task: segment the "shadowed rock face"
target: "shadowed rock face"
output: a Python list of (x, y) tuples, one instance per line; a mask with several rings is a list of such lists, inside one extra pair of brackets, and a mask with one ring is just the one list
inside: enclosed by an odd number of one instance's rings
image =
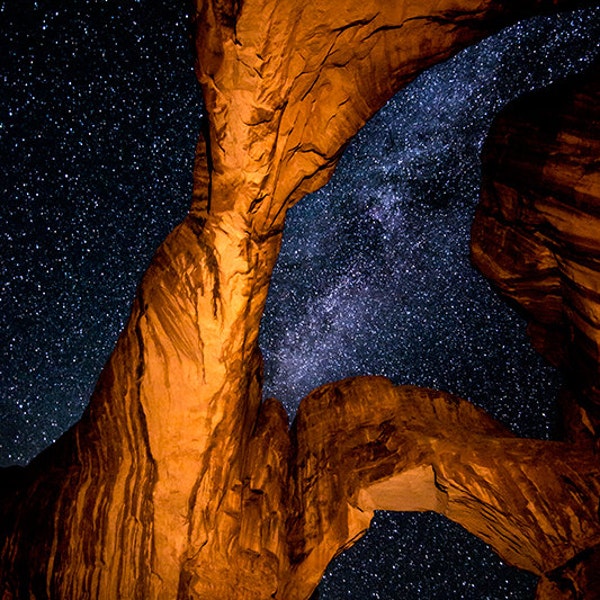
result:
[[(481, 201), (477, 209), (472, 229), (471, 249), (473, 262), (497, 287), (502, 294), (524, 312), (529, 321), (528, 331), (534, 347), (567, 375), (567, 388), (562, 393), (563, 437), (580, 448), (588, 448), (591, 457), (598, 461), (600, 428), (600, 162), (600, 64), (585, 74), (515, 102), (498, 117), (490, 133), (484, 153), (484, 176)], [(541, 579), (537, 598), (600, 598), (600, 553), (597, 547), (583, 552), (563, 567)]]
[(497, 285), (500, 291), (523, 310), (529, 320), (529, 333), (533, 344), (538, 351), (567, 374), (572, 393), (585, 412), (580, 415), (581, 435), (587, 434), (598, 440), (600, 433), (600, 73), (600, 64), (581, 77), (518, 101), (502, 114), (490, 133), (484, 156), (484, 182), (481, 202), (478, 208), (472, 230), (472, 258), (480, 270)]
[(456, 521), (492, 545), (507, 561), (545, 576), (539, 592), (549, 598), (572, 588), (590, 589), (590, 570), (600, 538), (597, 510), (600, 491), (598, 461), (586, 445), (517, 439), (482, 411), (442, 392), (396, 387), (383, 378), (358, 378), (319, 388), (303, 401), (290, 432), (283, 407), (274, 399), (261, 404), (262, 380), (258, 330), (288, 206), (326, 182), (350, 136), (396, 91), (420, 71), (513, 19), (572, 2), (514, 1), (418, 2), (352, 0), (308, 3), (289, 0), (248, 0), (244, 3), (208, 1), (196, 4), (197, 73), (204, 90), (208, 119), (198, 142), (191, 212), (159, 248), (137, 292), (132, 313), (80, 422), (26, 468), (3, 470), (0, 488), (0, 590), (3, 598), (307, 599), (333, 556), (353, 543), (367, 528), (374, 510), (435, 510)]

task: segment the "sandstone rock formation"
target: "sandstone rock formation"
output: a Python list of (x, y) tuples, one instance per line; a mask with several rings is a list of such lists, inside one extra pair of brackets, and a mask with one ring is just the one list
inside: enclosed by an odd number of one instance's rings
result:
[[(600, 444), (600, 239), (600, 63), (583, 75), (515, 102), (497, 118), (488, 138), (484, 154), (484, 178), (481, 198), (472, 228), (471, 250), (474, 263), (497, 287), (499, 291), (525, 313), (529, 321), (528, 331), (535, 348), (551, 362), (560, 367), (568, 378), (562, 397), (564, 438), (577, 447), (584, 448), (597, 460)], [(600, 551), (597, 547), (582, 554), (568, 585), (562, 580), (543, 578), (539, 586), (538, 598), (600, 598)]]
[(439, 511), (489, 542), (507, 561), (547, 577), (540, 589), (550, 597), (562, 586), (590, 588), (589, 560), (600, 543), (598, 462), (587, 446), (517, 439), (475, 407), (440, 392), (396, 387), (380, 378), (361, 378), (323, 387), (304, 400), (290, 432), (282, 406), (274, 399), (261, 403), (261, 358), (257, 343), (258, 329), (288, 206), (327, 181), (346, 142), (395, 91), (420, 71), (511, 20), (543, 10), (576, 5), (568, 0), (450, 1), (345, 0), (338, 2), (283, 0), (197, 0), (195, 20), (198, 77), (203, 88), (208, 116), (198, 144), (190, 213), (159, 248), (139, 288), (130, 317), (81, 421), (25, 468), (3, 470), (0, 488), (0, 591), (3, 598), (308, 599), (330, 559), (364, 533), (374, 509)]
[(472, 229), (472, 257), (479, 269), (498, 286), (502, 294), (518, 305), (528, 315), (530, 339), (538, 351), (567, 374), (573, 400), (580, 424), (573, 433), (581, 442), (587, 437), (598, 443), (600, 436), (600, 84), (600, 65), (597, 64), (590, 72), (546, 91), (542, 91), (513, 104), (497, 121), (488, 139), (484, 159), (484, 182), (482, 196)]

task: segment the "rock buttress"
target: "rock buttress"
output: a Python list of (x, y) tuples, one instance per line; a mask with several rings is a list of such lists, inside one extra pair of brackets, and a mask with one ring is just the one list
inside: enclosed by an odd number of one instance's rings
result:
[(528, 331), (534, 347), (567, 375), (570, 392), (565, 395), (568, 414), (578, 413), (578, 417), (569, 419), (581, 441), (590, 436), (598, 440), (600, 431), (600, 65), (596, 64), (589, 72), (513, 103), (495, 121), (484, 150), (483, 187), (472, 230), (472, 260), (500, 291), (523, 311), (529, 321)]

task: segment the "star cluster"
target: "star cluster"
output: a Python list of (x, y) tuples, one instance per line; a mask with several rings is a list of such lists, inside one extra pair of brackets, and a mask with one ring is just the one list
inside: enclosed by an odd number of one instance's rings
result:
[[(469, 228), (479, 189), (479, 154), (493, 116), (510, 99), (582, 69), (599, 55), (600, 12), (599, 8), (520, 23), (427, 72), (389, 102), (354, 139), (329, 185), (292, 209), (260, 336), (266, 364), (266, 393), (282, 399), (292, 416), (302, 396), (321, 383), (357, 374), (382, 373), (395, 381), (442, 388), (472, 400), (522, 435), (548, 438), (553, 432), (553, 403), (561, 378), (532, 351), (525, 336), (525, 323), (498, 298), (468, 262)], [(193, 152), (202, 108), (186, 34), (185, 3), (145, 0), (0, 1), (0, 60), (0, 221), (0, 464), (25, 463), (77, 419), (127, 317), (137, 283), (155, 248), (186, 212), (190, 196)], [(438, 516), (379, 513), (367, 537), (332, 563), (320, 587), (320, 598), (410, 598), (479, 599), (532, 598), (536, 578), (507, 567), (481, 542)]]

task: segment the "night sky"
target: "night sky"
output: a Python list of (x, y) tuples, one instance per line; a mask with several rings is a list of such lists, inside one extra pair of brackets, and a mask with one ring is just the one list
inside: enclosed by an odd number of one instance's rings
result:
[[(292, 415), (301, 397), (321, 383), (357, 374), (384, 374), (396, 382), (430, 386), (453, 392), (478, 404), (523, 436), (549, 438), (553, 430), (553, 404), (562, 379), (529, 348), (523, 320), (506, 306), (468, 262), (469, 227), (478, 195), (481, 147), (494, 114), (512, 98), (579, 71), (600, 54), (600, 8), (519, 24), (430, 70), (388, 103), (351, 143), (331, 183), (296, 206), (289, 214), (283, 249), (274, 277), (261, 337), (266, 367), (266, 394), (281, 398)], [(134, 0), (0, 1), (0, 336), (0, 464), (24, 464), (78, 419), (129, 312), (136, 286), (156, 247), (184, 215), (189, 203), (193, 152), (202, 110), (187, 36), (185, 2)], [(480, 541), (437, 515), (379, 513), (366, 538), (331, 564), (320, 588), (321, 599), (533, 599), (536, 578), (507, 567)]]

